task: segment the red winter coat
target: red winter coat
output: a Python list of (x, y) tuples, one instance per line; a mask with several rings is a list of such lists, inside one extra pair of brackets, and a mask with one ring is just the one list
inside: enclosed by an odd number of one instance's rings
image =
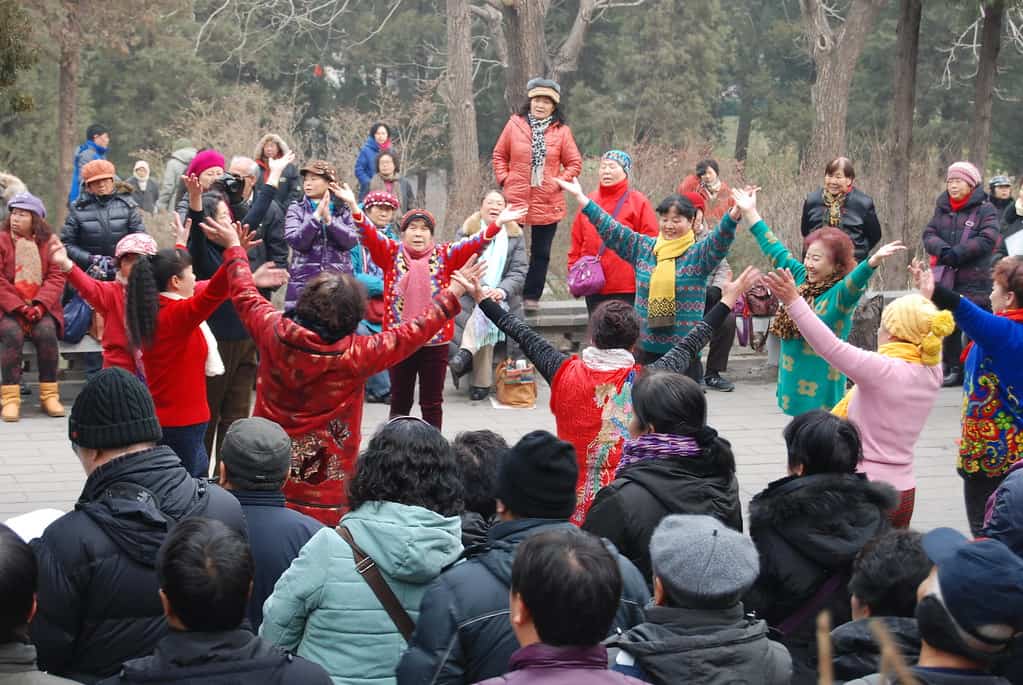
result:
[[(640, 192), (628, 189), (628, 178), (620, 183), (606, 188), (602, 186), (588, 196), (608, 213), (612, 213), (624, 192), (630, 192), (617, 215), (618, 222), (637, 232), (654, 237), (659, 236), (659, 225), (657, 216), (648, 199)], [(609, 294), (636, 293), (635, 273), (633, 267), (610, 249), (606, 249), (600, 259), (605, 278), (605, 286), (598, 294)], [(597, 254), (603, 242), (592, 224), (580, 210), (577, 214), (572, 225), (572, 240), (567, 262), (569, 270), (583, 256)]]
[(130, 350), (126, 328), (125, 315), (126, 295), (124, 285), (119, 281), (99, 281), (92, 278), (75, 264), (67, 275), (68, 281), (85, 301), (103, 318), (103, 329), (101, 342), (104, 368), (117, 367), (122, 368), (134, 374), (136, 369), (134, 358)]
[[(40, 288), (33, 301), (41, 305), (57, 322), (58, 338), (62, 334), (64, 322), (61, 299), (66, 279), (65, 275), (50, 258), (49, 243), (39, 246), (41, 269), (43, 279)], [(0, 313), (7, 314), (26, 304), (14, 286), (15, 274), (15, 249), (13, 236), (9, 230), (0, 231)]]
[(247, 257), (242, 247), (233, 247), (225, 252), (234, 307), (258, 348), (259, 358), (254, 415), (278, 422), (292, 438), (292, 460), (290, 476), (284, 487), (289, 506), (334, 527), (347, 508), (344, 480), (353, 474), (360, 443), (365, 379), (402, 361), (442, 329), (461, 310), (457, 298), (445, 289), (435, 297), (433, 306), (425, 316), (372, 336), (351, 335), (328, 344), (319, 335), (287, 318), (262, 296), (254, 286)]
[(197, 283), (193, 297), (177, 301), (160, 294), (156, 335), (152, 346), (143, 348), (143, 360), (147, 385), (153, 398), (160, 425), (164, 427), (183, 427), (207, 422), (211, 416), (206, 398), (206, 376), (205, 369), (208, 347), (200, 326), (229, 296), (226, 270), (221, 266), (210, 280)]
[(706, 204), (706, 210), (704, 214), (707, 224), (711, 226), (718, 224), (726, 212), (732, 208), (734, 201), (731, 195), (731, 187), (722, 179), (721, 186), (714, 200), (710, 199), (709, 191), (701, 185), (701, 179), (694, 174), (683, 179), (678, 188), (677, 193), (682, 194), (688, 192), (698, 193), (704, 197)]
[[(383, 330), (394, 328), (401, 324), (404, 298), (399, 291), (398, 284), (408, 270), (407, 261), (400, 249), (401, 243), (382, 233), (363, 214), (355, 218), (355, 224), (361, 235), (362, 243), (374, 263), (380, 266), (384, 274), (383, 294), (385, 304)], [(452, 272), (459, 269), (474, 255), (483, 251), (490, 240), (500, 232), (501, 227), (491, 223), (485, 230), (451, 243), (435, 244), (429, 263), (432, 291), (435, 296), (449, 286)], [(447, 343), (452, 339), (454, 331), (454, 320), (446, 321), (441, 330), (428, 344), (435, 345)]]
[(562, 190), (553, 180), (557, 177), (567, 180), (577, 177), (582, 170), (582, 159), (569, 127), (553, 122), (547, 129), (545, 135), (547, 152), (542, 185), (536, 189), (530, 186), (531, 175), (532, 133), (526, 118), (517, 114), (509, 119), (493, 150), (492, 163), (497, 183), (501, 185), (508, 205), (516, 207), (528, 206), (528, 212), (524, 220), (527, 225), (543, 225), (556, 223), (566, 216), (566, 205)]

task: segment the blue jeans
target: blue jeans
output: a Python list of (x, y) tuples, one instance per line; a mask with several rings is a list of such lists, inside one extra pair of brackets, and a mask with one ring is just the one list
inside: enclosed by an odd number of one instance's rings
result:
[[(388, 370), (384, 370), (367, 378), (365, 385), (365, 390), (368, 395), (378, 398), (385, 396), (391, 392), (391, 383)], [(376, 335), (361, 321), (356, 330), (356, 335), (367, 336)]]
[(208, 478), (209, 458), (204, 445), (207, 421), (199, 424), (177, 427), (162, 427), (163, 437), (160, 444), (170, 447), (179, 457), (183, 465), (192, 476), (203, 478)]

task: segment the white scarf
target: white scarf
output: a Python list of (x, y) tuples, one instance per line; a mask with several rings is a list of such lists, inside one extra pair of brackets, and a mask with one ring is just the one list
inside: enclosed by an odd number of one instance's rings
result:
[[(225, 374), (225, 368), (221, 357), (219, 354), (217, 342), (208, 324), (204, 320), (199, 327), (200, 332), (202, 333), (208, 347), (207, 357), (205, 363), (205, 376), (217, 376)], [(160, 294), (172, 300), (182, 300), (188, 299), (176, 292), (163, 291)]]
[[(492, 289), (497, 288), (501, 282), (507, 261), (510, 242), (506, 229), (503, 227), (489, 243), (480, 258), (487, 263), (487, 271), (482, 279), (484, 285)], [(476, 342), (476, 350), (469, 350), (473, 352), (482, 347), (495, 344), (505, 338), (504, 334), (485, 316), (480, 308), (476, 307), (465, 325), (473, 328)], [(485, 230), (487, 225), (481, 217), (481, 230)], [(501, 302), (502, 306), (506, 311), (508, 307), (506, 302)]]
[(628, 350), (620, 348), (600, 349), (590, 346), (583, 349), (581, 357), (584, 364), (589, 368), (596, 371), (610, 371), (631, 368), (636, 364), (633, 354)]

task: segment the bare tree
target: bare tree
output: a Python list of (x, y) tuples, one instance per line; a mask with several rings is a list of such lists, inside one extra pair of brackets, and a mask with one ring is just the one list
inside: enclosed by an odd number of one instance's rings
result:
[(815, 80), (811, 87), (811, 96), (815, 117), (813, 130), (808, 148), (800, 166), (803, 173), (819, 173), (827, 159), (845, 153), (846, 131), (849, 92), (854, 71), (867, 37), (873, 26), (880, 10), (887, 0), (851, 0), (844, 17), (825, 0), (801, 0), (800, 4), (808, 49), (815, 66)]
[(922, 0), (901, 0), (896, 36), (896, 61), (894, 79), (895, 84), (890, 132), (891, 147), (889, 157), (889, 170), (887, 206), (890, 214), (889, 239), (896, 238), (911, 246), (915, 241), (913, 235), (916, 231), (909, 225), (909, 195), (906, 191), (910, 186), (910, 166), (913, 153), (912, 131), (914, 118), (919, 36), (922, 12)]
[[(578, 62), (590, 25), (610, 9), (641, 6), (645, 0), (581, 0), (571, 27), (556, 49), (550, 50), (544, 29), (546, 17), (552, 6), (552, 0), (485, 0), (473, 9), (474, 14), (487, 20), (492, 31), (501, 33), (499, 54), (506, 65), (505, 98), (509, 111), (514, 111), (524, 98), (527, 81), (532, 77), (543, 76), (557, 80), (578, 68)], [(496, 21), (497, 12), (501, 21)]]
[(1005, 6), (1004, 0), (993, 0), (981, 6), (983, 17), (980, 41), (981, 43), (974, 86), (974, 99), (973, 122), (970, 128), (969, 153), (971, 160), (984, 174), (991, 138), (992, 112), (997, 61), (1001, 44), (1001, 36)]
[(452, 182), (448, 184), (448, 217), (458, 217), (468, 215), (475, 199), (479, 175), (479, 154), (473, 86), (473, 62), (471, 46), (472, 37), (469, 0), (446, 0), (447, 34), (447, 73), (439, 92), (447, 107), (449, 124), (452, 171)]

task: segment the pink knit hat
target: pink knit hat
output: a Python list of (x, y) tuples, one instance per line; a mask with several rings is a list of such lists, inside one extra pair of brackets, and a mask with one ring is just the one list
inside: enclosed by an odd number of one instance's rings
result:
[(120, 239), (117, 244), (115, 250), (115, 257), (119, 258), (126, 254), (148, 255), (152, 256), (156, 254), (158, 250), (158, 246), (154, 238), (148, 234), (139, 232), (129, 234)]
[(225, 157), (215, 149), (207, 149), (197, 153), (187, 168), (186, 175), (200, 175), (205, 171), (213, 167), (219, 167), (223, 169), (225, 165)]
[(978, 186), (982, 182), (982, 177), (976, 166), (967, 161), (959, 161), (949, 166), (946, 178), (946, 182), (954, 179), (962, 180), (972, 187)]

